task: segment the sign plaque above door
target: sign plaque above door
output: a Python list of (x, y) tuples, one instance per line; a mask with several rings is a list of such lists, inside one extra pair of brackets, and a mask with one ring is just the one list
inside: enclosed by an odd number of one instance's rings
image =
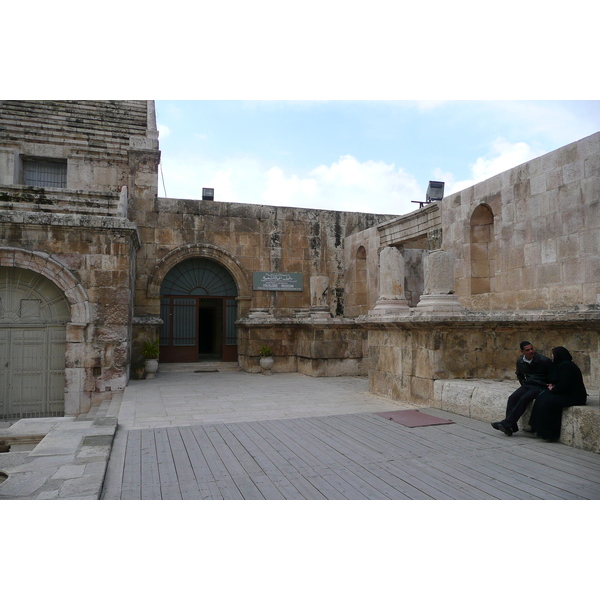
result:
[(253, 272), (253, 290), (280, 291), (303, 291), (303, 273), (275, 272)]

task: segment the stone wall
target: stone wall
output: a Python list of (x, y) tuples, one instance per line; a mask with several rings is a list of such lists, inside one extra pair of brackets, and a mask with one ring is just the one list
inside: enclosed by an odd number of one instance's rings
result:
[[(127, 219), (129, 205), (140, 203), (153, 205), (157, 194), (158, 144), (152, 104), (146, 101), (0, 101), (0, 262), (2, 266), (23, 268), (39, 273), (54, 282), (64, 295), (71, 311), (71, 320), (66, 326), (65, 385), (65, 411), (69, 416), (84, 413), (125, 386), (128, 381), (132, 342), (132, 325), (137, 253), (140, 241), (136, 225)], [(66, 187), (42, 187), (23, 185), (23, 162), (29, 159), (59, 161), (66, 165)]]
[[(294, 317), (296, 310), (311, 307), (309, 279), (314, 276), (326, 276), (329, 281), (328, 306), (332, 315), (343, 316), (345, 295), (344, 239), (390, 218), (390, 216), (207, 201), (157, 198), (156, 205), (138, 205), (130, 217), (138, 223), (143, 246), (138, 257), (138, 278), (136, 286), (136, 314), (159, 315), (160, 282), (170, 267), (187, 257), (202, 256), (218, 261), (230, 271), (236, 281), (240, 295), (240, 317), (245, 317), (250, 309), (265, 308), (274, 317), (287, 318)], [(304, 290), (300, 292), (252, 291), (252, 275), (254, 271), (298, 272), (303, 274)]]
[[(133, 276), (134, 254), (139, 244), (135, 227), (124, 219), (55, 215), (38, 215), (34, 213), (0, 211), (0, 262), (3, 266), (24, 268), (40, 273), (54, 282), (65, 295), (71, 311), (71, 320), (67, 327), (67, 349), (65, 367), (65, 409), (67, 414), (78, 414), (101, 402), (115, 391), (124, 388), (128, 380), (131, 338), (131, 310), (133, 299), (131, 284)], [(9, 245), (13, 239), (18, 239), (18, 249)]]
[(246, 319), (239, 322), (239, 344), (238, 351), (240, 367), (249, 372), (260, 373), (259, 352), (261, 347), (266, 346), (273, 350), (274, 360), (273, 372), (298, 372), (315, 377), (350, 375), (359, 376), (366, 375), (368, 371), (368, 362), (364, 360), (367, 349), (367, 331), (352, 320), (337, 318), (316, 320), (310, 318), (305, 320), (293, 319)]
[(351, 318), (358, 317), (367, 313), (375, 304), (379, 295), (379, 258), (380, 240), (377, 228), (373, 227), (369, 229), (352, 234), (344, 240), (345, 290), (345, 297), (344, 316)]
[[(439, 379), (466, 379), (477, 378), (514, 380), (514, 365), (522, 339), (531, 341), (540, 352), (550, 355), (553, 346), (566, 346), (583, 372), (586, 383), (593, 390), (600, 385), (599, 325), (600, 275), (600, 132), (505, 172), (378, 227), (382, 247), (393, 246), (405, 251), (427, 240), (428, 251), (441, 248), (445, 261), (454, 266), (454, 282), (445, 282), (441, 291), (428, 273), (431, 290), (417, 307), (396, 315), (372, 312), (360, 321), (369, 332), (370, 388), (374, 393), (427, 405), (433, 400), (433, 382)], [(403, 257), (405, 271), (414, 272), (416, 284), (404, 282), (409, 302), (415, 307), (409, 286), (419, 285), (419, 263)]]
[(132, 138), (146, 136), (149, 128), (148, 101), (8, 101), (0, 101), (0, 185), (21, 185), (22, 157), (37, 157), (68, 160), (67, 189), (105, 193), (119, 193), (121, 186), (126, 185), (129, 173), (128, 152)]
[(598, 258), (600, 251), (600, 132), (444, 198), (442, 202), (443, 248), (453, 253), (457, 260), (456, 291), (462, 304), (472, 310), (565, 310), (578, 306), (597, 305), (600, 297), (600, 268)]
[(551, 348), (559, 345), (567, 347), (583, 373), (586, 386), (595, 394), (600, 384), (600, 310), (567, 313), (528, 317), (515, 314), (465, 314), (452, 317), (411, 317), (388, 322), (364, 322), (368, 332), (369, 379), (371, 391), (381, 395), (424, 405), (432, 405), (434, 381), (440, 379), (487, 379), (516, 381), (515, 364), (519, 354), (519, 343), (524, 340), (531, 341), (538, 352), (551, 357)]

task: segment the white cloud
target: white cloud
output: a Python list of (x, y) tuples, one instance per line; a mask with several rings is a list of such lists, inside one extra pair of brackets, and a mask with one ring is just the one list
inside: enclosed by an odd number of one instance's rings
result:
[(278, 166), (267, 167), (255, 159), (246, 157), (229, 160), (219, 163), (199, 157), (183, 162), (166, 159), (162, 164), (168, 196), (175, 198), (200, 198), (202, 187), (215, 187), (215, 200), (221, 201), (373, 213), (392, 214), (405, 214), (418, 208), (410, 200), (422, 200), (425, 194), (414, 177), (401, 169), (381, 161), (359, 162), (354, 156), (346, 155), (330, 165), (321, 165), (306, 173), (286, 172)]
[(511, 143), (502, 138), (498, 138), (492, 145), (489, 153), (483, 157), (478, 157), (474, 163), (470, 165), (471, 173), (471, 178), (456, 182), (452, 173), (444, 172), (440, 169), (436, 169), (434, 176), (445, 183), (445, 196), (457, 192), (528, 161), (540, 155), (524, 142)]
[(165, 125), (158, 123), (157, 126), (159, 133), (159, 139), (164, 139), (170, 135), (171, 131), (169, 127)]

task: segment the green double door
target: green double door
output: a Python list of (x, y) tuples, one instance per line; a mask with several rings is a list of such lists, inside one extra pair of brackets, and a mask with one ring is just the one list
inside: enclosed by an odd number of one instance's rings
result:
[(64, 416), (65, 367), (65, 327), (39, 326), (41, 327), (0, 327), (0, 418), (6, 418)]
[(64, 415), (66, 344), (66, 324), (70, 318), (69, 305), (56, 285), (38, 273), (20, 268), (0, 267), (0, 418), (10, 419), (14, 418), (60, 416)]

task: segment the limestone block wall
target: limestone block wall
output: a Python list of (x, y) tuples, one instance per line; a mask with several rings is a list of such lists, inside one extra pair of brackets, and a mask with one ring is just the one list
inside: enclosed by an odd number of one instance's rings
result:
[(345, 294), (344, 316), (353, 318), (366, 314), (374, 307), (379, 295), (379, 258), (380, 240), (378, 230), (375, 227), (352, 234), (344, 240)]
[(150, 127), (148, 101), (0, 101), (0, 185), (22, 185), (22, 157), (53, 158), (67, 161), (67, 189), (103, 193), (118, 193), (121, 186), (126, 185), (129, 172), (128, 153), (132, 138), (137, 136), (145, 138)]
[(598, 304), (600, 295), (600, 271), (598, 259), (600, 252), (600, 133), (596, 133), (445, 198), (442, 202), (443, 248), (453, 253), (457, 259), (456, 278), (456, 291), (462, 304), (473, 310), (561, 310)]
[(80, 414), (126, 386), (130, 355), (133, 296), (132, 285), (136, 251), (139, 246), (136, 228), (124, 219), (75, 215), (59, 215), (22, 212), (0, 211), (0, 260), (4, 266), (16, 266), (38, 272), (54, 281), (64, 294), (70, 306), (72, 320), (67, 326), (67, 347), (65, 369), (65, 406), (67, 414)]
[[(250, 308), (267, 308), (273, 316), (283, 318), (293, 317), (297, 309), (310, 307), (310, 276), (326, 276), (329, 280), (329, 309), (334, 316), (343, 314), (345, 302), (344, 253), (344, 238), (390, 218), (385, 215), (376, 215), (207, 201), (157, 198), (156, 204), (137, 202), (129, 217), (138, 224), (142, 242), (142, 247), (138, 256), (138, 278), (136, 284), (136, 314), (158, 315), (160, 284), (168, 268), (181, 260), (195, 256), (204, 256), (220, 262), (232, 273), (242, 296), (240, 306), (240, 317), (245, 317)], [(298, 292), (252, 291), (252, 275), (253, 271), (269, 271), (302, 273), (304, 277), (304, 291)]]
[(296, 351), (297, 330), (290, 321), (284, 321), (273, 319), (263, 321), (259, 323), (250, 323), (249, 319), (238, 326), (238, 361), (241, 368), (248, 372), (259, 373), (261, 369), (259, 363), (260, 357), (259, 350), (265, 345), (272, 350), (274, 359), (273, 372), (294, 372), (298, 371)]
[(365, 358), (367, 349), (367, 331), (352, 320), (335, 318), (319, 322), (309, 319), (304, 322), (293, 320), (262, 319), (258, 320), (246, 319), (239, 323), (239, 339), (238, 354), (240, 367), (249, 372), (261, 372), (259, 350), (263, 345), (272, 348), (274, 360), (273, 372), (298, 372), (314, 377), (347, 375), (358, 376), (366, 375), (368, 370), (368, 362)]
[(515, 363), (519, 353), (519, 343), (524, 340), (531, 341), (538, 352), (550, 356), (552, 347), (562, 345), (569, 349), (582, 372), (590, 393), (595, 393), (600, 384), (600, 312), (588, 311), (568, 316), (557, 314), (534, 317), (501, 314), (472, 316), (462, 315), (451, 318), (422, 316), (387, 322), (365, 322), (364, 326), (368, 331), (369, 378), (371, 391), (380, 395), (424, 405), (432, 405), (434, 382), (439, 379), (487, 379), (515, 381)]

